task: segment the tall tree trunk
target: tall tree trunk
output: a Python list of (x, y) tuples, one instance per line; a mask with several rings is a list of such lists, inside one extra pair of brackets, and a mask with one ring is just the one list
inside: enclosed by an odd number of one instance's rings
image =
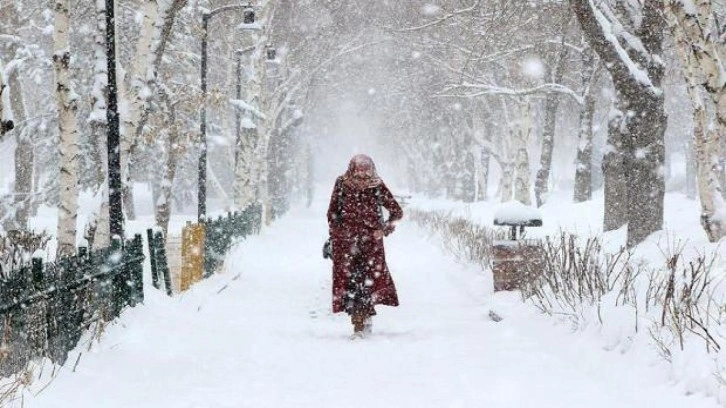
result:
[(513, 199), (514, 185), (514, 174), (515, 168), (514, 163), (510, 161), (500, 162), (502, 169), (502, 176), (500, 180), (499, 190), (500, 192), (500, 200), (503, 202), (507, 202)]
[[(268, 173), (268, 155), (269, 135), (264, 120), (258, 113), (265, 112), (267, 108), (263, 93), (266, 91), (263, 86), (266, 82), (266, 59), (265, 48), (267, 36), (263, 33), (254, 30), (248, 32), (249, 39), (246, 45), (254, 47), (254, 51), (248, 56), (245, 72), (245, 101), (255, 110), (247, 109), (242, 116), (242, 137), (237, 151), (238, 163), (235, 176), (234, 187), (234, 201), (237, 208), (242, 209), (255, 202), (261, 203), (263, 207), (263, 219), (269, 220), (270, 206), (267, 181)], [(257, 18), (263, 21), (267, 10), (259, 10)]]
[[(556, 127), (557, 112), (559, 104), (559, 97), (557, 93), (549, 92), (545, 99), (545, 113), (544, 124), (541, 147), (540, 168), (537, 173), (534, 188), (537, 208), (541, 206), (546, 202), (549, 191), (548, 183), (552, 165), (552, 160)], [(552, 79), (552, 83), (557, 84), (561, 83), (566, 62), (567, 52), (567, 48), (563, 45), (559, 55), (554, 74)]]
[[(656, 231), (662, 229), (664, 213), (665, 180), (663, 173), (663, 168), (665, 157), (665, 145), (664, 136), (667, 124), (667, 117), (664, 110), (664, 96), (641, 91), (634, 91), (635, 95), (630, 95), (630, 99), (633, 103), (635, 115), (626, 122), (630, 135), (636, 135), (629, 140), (633, 143), (628, 143), (627, 157), (631, 163), (626, 163), (628, 195), (628, 247), (632, 247), (643, 241), (647, 236)], [(650, 77), (655, 80), (655, 74)]]
[(515, 157), (515, 167), (514, 199), (526, 205), (531, 205), (531, 194), (530, 190), (531, 184), (531, 179), (527, 144), (532, 128), (531, 119), (530, 106), (528, 103), (525, 107), (524, 119), (515, 133), (517, 136), (514, 146), (516, 150)]
[(32, 134), (28, 130), (25, 124), (27, 117), (27, 112), (24, 100), (22, 87), (18, 75), (18, 69), (13, 69), (9, 76), (8, 80), (10, 92), (10, 102), (14, 115), (16, 125), (15, 132), (17, 142), (14, 159), (15, 163), (14, 201), (14, 205), (16, 212), (14, 222), (15, 227), (26, 231), (30, 214), (30, 209), (32, 197), (34, 153), (34, 148), (32, 140)]
[(685, 193), (688, 199), (695, 199), (697, 192), (697, 186), (696, 182), (697, 178), (697, 169), (695, 155), (695, 146), (693, 136), (684, 141), (685, 157), (686, 162), (685, 185)]
[[(610, 131), (617, 130), (620, 135), (610, 135), (611, 140), (609, 148), (615, 150), (607, 154), (622, 155), (623, 165), (620, 169), (613, 166), (621, 157), (611, 157), (607, 166), (606, 182), (625, 183), (628, 231), (627, 244), (629, 248), (641, 242), (650, 234), (662, 228), (665, 185), (663, 174), (664, 154), (664, 137), (667, 116), (664, 111), (664, 98), (661, 83), (664, 72), (664, 66), (661, 58), (664, 27), (662, 15), (663, 2), (656, 0), (646, 0), (636, 5), (638, 18), (631, 21), (638, 27), (623, 27), (615, 32), (611, 19), (617, 14), (606, 2), (596, 3), (590, 0), (570, 0), (571, 5), (590, 44), (598, 54), (610, 73), (616, 92), (616, 104), (622, 112), (619, 123), (611, 122)], [(609, 217), (616, 210), (608, 206), (623, 204), (608, 200), (606, 187), (606, 231)], [(613, 142), (613, 136), (619, 138), (621, 146)], [(639, 45), (632, 47), (636, 38)], [(615, 220), (615, 224), (622, 220)]]
[(155, 203), (155, 216), (156, 224), (163, 229), (164, 236), (168, 235), (169, 222), (171, 213), (172, 189), (176, 174), (179, 154), (178, 131), (174, 126), (169, 132), (167, 150), (167, 158), (162, 181), (160, 185), (160, 190), (159, 198)]
[(150, 72), (151, 58), (151, 49), (155, 22), (159, 11), (158, 0), (144, 0), (141, 9), (141, 26), (134, 56), (131, 64), (128, 82), (129, 86), (119, 87), (128, 107), (127, 114), (122, 114), (121, 157), (121, 169), (123, 184), (122, 190), (124, 211), (128, 219), (135, 220), (135, 212), (131, 176), (130, 171), (134, 154), (139, 142), (136, 133), (145, 110), (147, 109), (148, 94), (147, 90), (147, 76)]
[(475, 201), (483, 201), (487, 199), (488, 189), (489, 164), (491, 155), (488, 148), (484, 146), (491, 146), (491, 134), (487, 130), (483, 122), (483, 112), (478, 111), (481, 107), (480, 104), (472, 103), (472, 128), (475, 144), (474, 150), (476, 190)]
[(595, 56), (592, 50), (588, 48), (584, 52), (582, 77), (583, 93), (583, 104), (579, 120), (580, 126), (578, 140), (574, 194), (574, 202), (578, 203), (592, 199), (592, 161), (593, 139), (593, 121), (595, 110), (595, 97), (593, 91), (593, 87), (598, 78), (597, 72), (600, 70), (595, 67)]
[(7, 95), (9, 94), (7, 86), (5, 83), (4, 70), (2, 62), (0, 60), (0, 142), (3, 138), (3, 137), (7, 131), (11, 130), (9, 124), (14, 122), (8, 118), (10, 115), (10, 108), (6, 107), (7, 99)]
[(622, 171), (625, 165), (624, 140), (626, 136), (623, 132), (623, 113), (616, 107), (615, 102), (611, 108), (610, 117), (608, 124), (608, 136), (602, 161), (602, 167), (604, 182), (604, 211), (603, 228), (606, 232), (620, 228), (628, 222), (628, 194), (626, 178)]
[(59, 121), (60, 141), (59, 146), (61, 166), (60, 171), (60, 200), (57, 238), (58, 238), (58, 255), (67, 255), (75, 252), (76, 236), (76, 224), (78, 204), (77, 175), (78, 157), (76, 111), (76, 96), (71, 88), (69, 35), (70, 23), (69, 0), (55, 0), (54, 49), (53, 60), (56, 82), (56, 99), (59, 115)]
[(108, 87), (106, 51), (106, 13), (105, 2), (99, 0), (96, 4), (96, 34), (94, 38), (94, 81), (91, 96), (92, 112), (89, 119), (89, 123), (92, 134), (90, 142), (92, 146), (91, 150), (96, 160), (97, 201), (98, 205), (95, 211), (93, 219), (89, 220), (86, 235), (90, 249), (98, 249), (110, 246), (110, 224), (108, 182), (106, 171), (107, 167), (106, 144), (108, 127), (106, 118), (107, 112)]
[(578, 203), (592, 199), (592, 162), (593, 140), (593, 120), (595, 109), (595, 97), (591, 94), (587, 94), (584, 100), (584, 105), (580, 115), (580, 121), (579, 138), (576, 161), (575, 187), (574, 190), (574, 202)]
[[(681, 2), (668, 1), (665, 14), (676, 43), (676, 49), (682, 65), (688, 93), (693, 109), (694, 132), (693, 145), (695, 150), (696, 176), (701, 207), (701, 224), (711, 242), (716, 242), (726, 235), (726, 221), (715, 215), (721, 210), (726, 212), (726, 205), (723, 198), (721, 185), (718, 180), (721, 149), (720, 133), (726, 132), (726, 91), (723, 84), (723, 66), (719, 58), (719, 45), (712, 40), (717, 34), (710, 1), (701, 0), (696, 2), (696, 13), (685, 9)], [(700, 92), (702, 88), (707, 92), (716, 111), (717, 128), (709, 126), (706, 109)]]

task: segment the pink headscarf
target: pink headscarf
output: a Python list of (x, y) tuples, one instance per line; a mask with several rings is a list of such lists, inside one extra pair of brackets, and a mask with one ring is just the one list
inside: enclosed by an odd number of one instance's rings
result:
[(351, 187), (360, 190), (377, 187), (382, 182), (377, 174), (374, 162), (370, 156), (363, 154), (357, 154), (350, 160), (348, 169), (344, 175), (344, 182), (349, 188)]

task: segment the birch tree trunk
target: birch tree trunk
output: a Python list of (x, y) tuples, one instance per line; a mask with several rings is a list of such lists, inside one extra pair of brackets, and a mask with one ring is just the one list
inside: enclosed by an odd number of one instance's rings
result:
[[(693, 110), (694, 131), (693, 144), (695, 150), (696, 176), (701, 209), (701, 224), (711, 242), (716, 242), (726, 235), (726, 221), (715, 217), (719, 210), (726, 211), (726, 207), (719, 182), (720, 136), (726, 129), (726, 92), (724, 85), (723, 65), (719, 58), (719, 45), (713, 41), (717, 36), (714, 27), (713, 15), (710, 1), (701, 0), (696, 3), (697, 9), (696, 14), (684, 9), (682, 2), (668, 1), (665, 14), (676, 43), (677, 54), (682, 64), (689, 97)], [(709, 126), (706, 111), (701, 94), (701, 89), (705, 90), (710, 97), (716, 111), (717, 128)]]
[(18, 74), (17, 70), (13, 70), (9, 75), (10, 93), (10, 100), (15, 120), (18, 124), (15, 132), (17, 143), (15, 153), (15, 172), (14, 195), (15, 193), (14, 205), (16, 212), (14, 223), (18, 229), (26, 230), (30, 214), (30, 209), (32, 197), (34, 153), (34, 147), (32, 141), (32, 136), (24, 124), (27, 117), (26, 109), (23, 97), (21, 84), (18, 78)]
[(685, 183), (685, 192), (688, 199), (695, 199), (697, 194), (697, 186), (696, 182), (697, 178), (697, 174), (695, 154), (695, 146), (693, 137), (689, 137), (684, 142), (686, 166)]
[[(269, 137), (263, 116), (266, 107), (263, 98), (263, 86), (266, 82), (265, 70), (266, 64), (265, 46), (267, 37), (261, 29), (249, 31), (249, 42), (245, 45), (255, 48), (247, 59), (245, 74), (245, 102), (252, 108), (245, 110), (242, 116), (242, 136), (237, 147), (237, 166), (235, 170), (234, 191), (234, 200), (236, 207), (242, 210), (254, 202), (263, 203), (263, 219), (267, 220), (269, 216), (269, 198), (267, 180), (267, 165)], [(264, 7), (259, 10), (258, 16), (263, 22), (266, 15)], [(265, 27), (264, 21), (261, 25)]]
[(3, 72), (4, 70), (2, 62), (0, 60), (0, 141), (7, 131), (11, 129), (7, 125), (7, 117), (9, 113), (9, 109), (6, 107), (8, 91)]
[(89, 221), (86, 234), (90, 249), (98, 249), (110, 246), (110, 225), (108, 181), (105, 169), (107, 169), (107, 156), (103, 152), (107, 152), (106, 143), (108, 126), (106, 120), (107, 98), (108, 94), (106, 52), (106, 13), (105, 2), (100, 1), (96, 3), (96, 34), (94, 40), (94, 82), (91, 94), (92, 111), (88, 121), (93, 135), (90, 142), (94, 144), (92, 149), (97, 158), (97, 169), (98, 189), (96, 193), (98, 206), (94, 218)]
[(168, 94), (162, 92), (162, 98), (169, 110), (164, 126), (167, 130), (167, 144), (166, 149), (167, 155), (158, 198), (155, 202), (155, 216), (156, 224), (163, 229), (164, 236), (168, 236), (168, 229), (171, 212), (172, 193), (172, 189), (176, 174), (178, 164), (178, 160), (183, 151), (183, 145), (179, 140), (179, 134), (180, 130), (176, 123), (176, 115), (174, 106)]
[(478, 111), (480, 104), (474, 103), (472, 106), (473, 113), (472, 124), (472, 128), (475, 144), (473, 151), (475, 163), (475, 187), (476, 191), (474, 201), (483, 201), (487, 199), (490, 152), (483, 146), (490, 145), (490, 133), (487, 131), (483, 122), (482, 112)]
[[(535, 195), (537, 208), (541, 206), (546, 202), (549, 191), (549, 177), (551, 170), (555, 136), (557, 112), (559, 104), (559, 95), (553, 92), (549, 92), (545, 99), (545, 113), (544, 126), (542, 138), (540, 162), (540, 168), (537, 173), (535, 184)], [(558, 57), (556, 68), (552, 79), (552, 83), (557, 84), (561, 83), (566, 62), (567, 52), (567, 48), (563, 45)]]
[(96, 1), (96, 31), (93, 44), (94, 64), (94, 80), (91, 92), (91, 100), (92, 110), (88, 120), (92, 134), (89, 141), (92, 145), (91, 149), (98, 164), (95, 168), (97, 185), (99, 189), (103, 188), (103, 183), (106, 179), (105, 169), (107, 169), (106, 145), (107, 133), (106, 111), (107, 104), (108, 86), (106, 55), (106, 9), (104, 1)]
[[(233, 187), (234, 193), (234, 203), (239, 210), (243, 210), (248, 206), (256, 201), (258, 197), (257, 174), (255, 163), (255, 151), (258, 139), (259, 131), (255, 122), (253, 113), (249, 111), (245, 111), (242, 116), (241, 125), (242, 135), (238, 142), (236, 155), (238, 159), (235, 171), (235, 178)], [(245, 81), (246, 99), (251, 99), (254, 95), (255, 78), (252, 70), (249, 68), (245, 70)], [(252, 65), (253, 59), (249, 58), (248, 68)]]
[(515, 131), (516, 137), (514, 146), (516, 150), (515, 159), (515, 168), (514, 199), (526, 205), (531, 205), (531, 179), (529, 163), (529, 158), (527, 146), (529, 137), (532, 129), (532, 125), (530, 109), (530, 105), (528, 103), (525, 108), (524, 119), (518, 129)]
[(75, 253), (76, 237), (76, 224), (78, 204), (77, 177), (78, 157), (76, 111), (76, 96), (71, 89), (69, 35), (70, 23), (69, 0), (55, 0), (54, 48), (53, 61), (56, 83), (56, 99), (59, 115), (59, 121), (60, 141), (59, 146), (61, 166), (60, 171), (60, 201), (58, 227), (58, 255), (69, 255)]
[(135, 210), (133, 204), (133, 197), (131, 185), (130, 168), (134, 152), (138, 144), (136, 132), (142, 115), (142, 111), (147, 108), (148, 90), (146, 83), (151, 61), (151, 42), (153, 37), (154, 27), (159, 8), (157, 0), (143, 0), (141, 7), (141, 26), (132, 63), (129, 74), (128, 85), (122, 88), (124, 100), (127, 106), (126, 113), (121, 115), (121, 160), (120, 164), (123, 182), (122, 190), (124, 211), (129, 219), (135, 219)]
[(157, 72), (161, 64), (164, 51), (171, 34), (176, 17), (183, 7), (187, 4), (188, 0), (177, 0), (160, 2), (156, 0), (144, 0), (142, 16), (142, 22), (132, 66), (129, 81), (130, 87), (118, 88), (124, 90), (125, 98), (128, 104), (128, 115), (123, 116), (121, 151), (121, 162), (122, 176), (124, 180), (123, 192), (124, 208), (129, 219), (135, 219), (135, 212), (130, 167), (141, 136), (149, 114), (149, 102), (155, 87)]
[(595, 64), (595, 59), (591, 48), (584, 51), (582, 79), (583, 91), (583, 106), (581, 111), (579, 120), (580, 126), (578, 140), (574, 194), (574, 202), (578, 203), (592, 199), (592, 161), (593, 139), (593, 120), (595, 109), (595, 98), (593, 92), (593, 86), (597, 79)]

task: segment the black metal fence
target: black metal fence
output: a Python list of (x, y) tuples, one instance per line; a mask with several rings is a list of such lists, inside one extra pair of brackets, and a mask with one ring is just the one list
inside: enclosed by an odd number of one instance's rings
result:
[(0, 280), (0, 376), (7, 376), (22, 370), (29, 360), (45, 357), (58, 364), (62, 364), (66, 361), (69, 351), (75, 348), (82, 335), (94, 321), (110, 321), (117, 317), (125, 306), (133, 306), (143, 301), (143, 264), (144, 258), (141, 235), (136, 235), (133, 240), (128, 241), (122, 246), (120, 241), (114, 241), (111, 247), (90, 252), (81, 247), (76, 256), (62, 258), (53, 263), (43, 263), (41, 258), (33, 258), (31, 265), (20, 268), (4, 279)]
[[(125, 242), (114, 241), (111, 247), (90, 252), (85, 248), (79, 248), (78, 255), (61, 258), (53, 263), (43, 263), (42, 258), (33, 258), (31, 263), (0, 276), (0, 378), (20, 372), (32, 360), (45, 357), (62, 366), (68, 358), (68, 352), (74, 349), (85, 332), (96, 321), (108, 322), (118, 317), (124, 307), (133, 306), (143, 301), (143, 269), (144, 255), (141, 235), (135, 235), (133, 239)], [(205, 221), (205, 276), (211, 275), (223, 261), (227, 252), (235, 240), (260, 231), (262, 220), (262, 209), (260, 205), (253, 205), (241, 212), (229, 213), (226, 217)], [(167, 294), (173, 294), (162, 231), (148, 229), (147, 234), (153, 285), (159, 289), (164, 284)]]
[(173, 292), (167, 258), (163, 233), (161, 230), (157, 230), (147, 229), (147, 238), (149, 251), (150, 263), (152, 278), (152, 285), (157, 289), (161, 289), (161, 285), (163, 282), (167, 295), (171, 296)]
[(219, 217), (215, 220), (209, 220), (204, 221), (205, 227), (204, 258), (204, 277), (208, 277), (212, 275), (224, 261), (224, 259), (234, 240), (245, 237), (254, 233), (259, 233), (262, 221), (262, 207), (258, 204), (254, 204), (247, 207), (244, 211), (240, 212), (229, 213), (226, 217)]

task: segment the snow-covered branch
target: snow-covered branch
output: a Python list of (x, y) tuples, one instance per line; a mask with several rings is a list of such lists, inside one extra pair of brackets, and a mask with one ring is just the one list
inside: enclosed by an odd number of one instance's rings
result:
[(583, 97), (571, 89), (563, 85), (554, 83), (549, 83), (536, 86), (531, 88), (521, 89), (516, 89), (492, 85), (477, 84), (471, 83), (464, 83), (448, 86), (445, 92), (459, 90), (476, 90), (472, 93), (462, 94), (438, 94), (439, 97), (464, 97), (469, 98), (481, 96), (508, 96), (519, 97), (533, 95), (552, 93), (557, 93), (565, 95), (574, 100), (578, 105), (583, 105)]
[(400, 32), (412, 32), (426, 29), (435, 26), (439, 25), (455, 17), (463, 14), (468, 13), (474, 10), (478, 7), (482, 0), (477, 0), (475, 3), (468, 7), (451, 12), (448, 14), (428, 23), (418, 26), (395, 30), (395, 31)]
[(240, 99), (230, 99), (229, 101), (231, 105), (237, 109), (251, 113), (259, 119), (266, 120), (267, 118), (265, 114), (251, 105), (245, 101)]

